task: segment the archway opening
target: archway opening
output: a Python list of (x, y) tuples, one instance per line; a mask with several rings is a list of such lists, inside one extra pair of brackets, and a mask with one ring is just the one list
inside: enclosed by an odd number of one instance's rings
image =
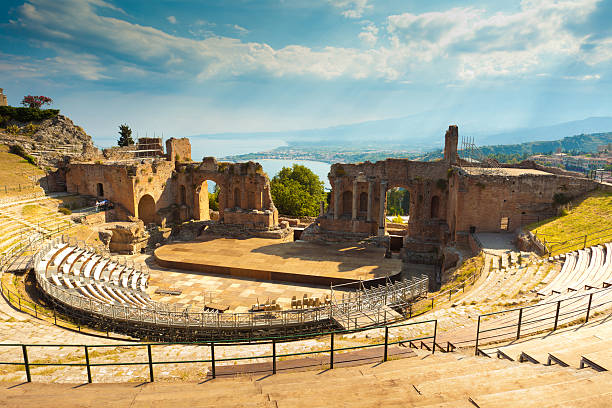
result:
[(101, 183), (97, 183), (97, 196), (100, 197), (104, 197), (104, 191), (103, 184)]
[(386, 205), (387, 215), (387, 220), (390, 221), (390, 218), (395, 220), (398, 224), (401, 218), (402, 223), (407, 223), (409, 219), (410, 209), (410, 193), (408, 189), (401, 187), (393, 187), (387, 191), (386, 197), (387, 201)]
[(386, 193), (386, 230), (390, 237), (390, 250), (393, 252), (398, 252), (403, 248), (405, 236), (409, 236), (409, 221), (411, 205), (411, 196), (410, 192), (407, 188), (400, 186), (392, 186)]
[(221, 207), (222, 197), (221, 198), (222, 190), (220, 185), (212, 180), (206, 179), (201, 182), (201, 183), (195, 190), (195, 195), (194, 202), (195, 206), (194, 213), (194, 218), (201, 220), (219, 220), (219, 211)]
[(138, 206), (138, 218), (142, 220), (145, 224), (156, 223), (156, 213), (155, 202), (152, 196), (146, 193), (140, 200)]
[(431, 204), (430, 213), (432, 219), (436, 219), (440, 218), (440, 198), (436, 195), (434, 195), (431, 200)]
[(345, 216), (345, 215), (352, 216), (352, 198), (353, 196), (351, 191), (345, 191), (342, 195), (342, 215)]

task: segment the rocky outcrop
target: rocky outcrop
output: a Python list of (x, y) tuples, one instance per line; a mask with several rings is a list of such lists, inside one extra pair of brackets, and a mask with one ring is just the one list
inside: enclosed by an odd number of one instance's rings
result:
[(93, 144), (92, 138), (81, 127), (76, 125), (67, 117), (62, 114), (49, 119), (24, 123), (11, 121), (11, 125), (17, 126), (19, 130), (12, 133), (0, 134), (0, 140), (6, 144), (19, 144), (31, 155), (37, 159), (39, 167), (56, 169), (61, 167), (70, 160), (94, 160), (101, 157), (101, 153)]

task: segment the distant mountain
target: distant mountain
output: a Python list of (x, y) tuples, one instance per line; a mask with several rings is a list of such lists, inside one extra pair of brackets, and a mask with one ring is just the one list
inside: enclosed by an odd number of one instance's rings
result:
[(558, 140), (529, 142), (520, 144), (508, 145), (497, 145), (485, 146), (478, 148), (482, 153), (487, 156), (492, 154), (509, 155), (517, 154), (522, 155), (545, 154), (553, 153), (558, 149), (566, 153), (591, 153), (596, 152), (598, 146), (612, 143), (612, 132), (603, 133), (583, 134), (568, 137)]
[[(612, 143), (612, 132), (604, 133), (582, 134), (563, 138), (558, 140), (529, 142), (517, 144), (477, 146), (479, 151), (483, 156), (493, 156), (499, 159), (510, 158), (521, 160), (535, 154), (549, 154), (553, 153), (558, 149), (565, 153), (591, 153), (596, 152), (598, 146)], [(420, 160), (429, 161), (441, 158), (443, 154), (442, 149), (437, 149), (419, 158)], [(460, 150), (459, 154), (461, 157), (462, 153)]]
[[(211, 134), (192, 136), (190, 138), (231, 139), (280, 139), (292, 144), (296, 143), (302, 146), (323, 146), (330, 147), (337, 146), (357, 148), (368, 148), (386, 146), (392, 146), (399, 149), (416, 150), (424, 152), (440, 148), (443, 144), (443, 137), (449, 123), (455, 123), (447, 119), (453, 116), (439, 112), (434, 119), (428, 114), (422, 114), (390, 119), (378, 120), (325, 128), (277, 132)], [(459, 123), (460, 136), (473, 136), (477, 145), (496, 145), (525, 142), (558, 140), (568, 136), (612, 131), (612, 117), (593, 117), (585, 119), (567, 122), (548, 126), (510, 130), (498, 134), (479, 129), (476, 123), (463, 124)]]
[(491, 135), (486, 135), (476, 138), (477, 145), (491, 145), (540, 141), (545, 141), (558, 140), (570, 136), (582, 134), (592, 134), (600, 132), (607, 132), (612, 131), (612, 117), (590, 117), (590, 118), (562, 123), (550, 126), (524, 129), (519, 129)]

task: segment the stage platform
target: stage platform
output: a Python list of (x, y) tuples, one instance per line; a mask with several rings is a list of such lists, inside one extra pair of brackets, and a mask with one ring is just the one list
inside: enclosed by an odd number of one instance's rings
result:
[(370, 279), (390, 277), (400, 273), (402, 260), (395, 258), (385, 258), (385, 249), (353, 244), (322, 244), (310, 242), (280, 242), (274, 239), (253, 238), (249, 239), (236, 239), (218, 238), (214, 240), (169, 244), (155, 250), (155, 260), (162, 267), (251, 278), (261, 280), (289, 282), (318, 285), (338, 284)]

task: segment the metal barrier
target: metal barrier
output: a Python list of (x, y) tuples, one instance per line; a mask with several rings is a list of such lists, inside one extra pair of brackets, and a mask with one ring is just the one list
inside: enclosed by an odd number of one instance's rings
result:
[[(265, 338), (255, 343), (232, 342), (158, 343), (95, 345), (59, 344), (0, 344), (0, 348), (20, 348), (23, 357), (23, 361), (0, 362), (0, 365), (24, 366), (27, 383), (32, 381), (31, 367), (51, 366), (58, 367), (66, 366), (73, 367), (86, 367), (87, 379), (88, 384), (93, 382), (92, 368), (107, 366), (149, 366), (149, 379), (152, 383), (155, 378), (153, 367), (166, 364), (178, 364), (211, 363), (211, 378), (217, 378), (216, 370), (218, 363), (231, 362), (259, 359), (269, 359), (272, 364), (271, 370), (273, 375), (277, 373), (277, 361), (281, 358), (300, 356), (307, 356), (329, 353), (329, 368), (334, 369), (334, 354), (341, 351), (348, 351), (383, 346), (381, 358), (382, 363), (388, 361), (388, 349), (391, 345), (407, 343), (411, 345), (419, 341), (434, 354), (436, 347), (442, 347), (436, 343), (437, 331), (437, 320), (428, 320), (420, 322), (412, 322), (400, 324), (379, 326), (356, 330), (339, 330), (320, 333), (319, 336), (329, 336), (329, 349), (280, 354), (275, 351), (280, 343), (298, 340), (310, 336), (273, 337)], [(160, 361), (154, 361), (152, 357), (152, 347), (157, 346), (174, 346), (177, 345), (183, 346), (190, 345), (208, 347), (210, 351), (210, 359)], [(83, 348), (84, 363), (71, 362), (67, 363), (55, 362), (42, 362), (30, 361), (28, 357), (28, 349), (38, 348), (59, 347)], [(92, 363), (89, 353), (91, 349), (106, 348), (147, 348), (147, 361), (114, 362)], [(384, 329), (384, 342), (346, 347), (334, 347), (334, 338), (338, 335), (368, 331), (375, 329)], [(271, 346), (271, 354), (251, 356), (222, 358), (215, 358), (215, 349), (254, 344), (263, 345), (267, 344)], [(429, 330), (432, 334), (409, 339), (389, 340), (389, 331), (397, 328), (417, 325), (429, 325), (434, 326)], [(449, 344), (445, 352), (451, 351), (451, 345)], [(431, 340), (431, 347), (427, 345), (426, 340)]]
[(545, 238), (550, 236), (540, 233), (534, 233), (536, 239), (540, 240), (540, 237), (543, 237), (543, 244), (546, 248), (549, 255), (565, 252), (570, 252), (579, 249), (584, 249), (588, 246), (592, 246), (612, 240), (612, 227), (596, 231), (589, 234), (576, 236), (563, 241), (550, 241)]
[[(312, 325), (312, 324), (339, 325), (345, 329), (384, 324), (398, 320), (398, 316), (382, 308), (387, 307), (400, 307), (427, 293), (427, 277), (415, 278), (409, 281), (400, 281), (384, 287), (384, 291), (361, 291), (346, 301), (320, 307), (279, 311), (269, 311), (242, 313), (218, 313), (205, 310), (197, 311), (157, 302), (152, 302), (152, 308), (144, 308), (133, 306), (106, 303), (71, 292), (50, 282), (46, 275), (46, 261), (42, 258), (61, 243), (86, 248), (83, 242), (61, 236), (61, 240), (57, 239), (44, 245), (34, 256), (36, 279), (42, 291), (52, 300), (73, 310), (89, 317), (101, 318), (108, 322), (120, 322), (125, 329), (137, 322), (141, 330), (144, 325), (150, 328), (161, 328), (186, 331), (197, 329), (247, 329)], [(355, 320), (355, 312), (367, 318)]]
[[(523, 307), (479, 315), (478, 319), (475, 342), (475, 354), (480, 355), (479, 345), (486, 341), (503, 341), (508, 339), (517, 340), (521, 337), (547, 331), (555, 331), (560, 327), (578, 321), (588, 322), (594, 311), (604, 310), (612, 306), (612, 287), (591, 291), (578, 295), (566, 297), (560, 295), (554, 300)], [(492, 327), (483, 328), (486, 323), (491, 323)]]

